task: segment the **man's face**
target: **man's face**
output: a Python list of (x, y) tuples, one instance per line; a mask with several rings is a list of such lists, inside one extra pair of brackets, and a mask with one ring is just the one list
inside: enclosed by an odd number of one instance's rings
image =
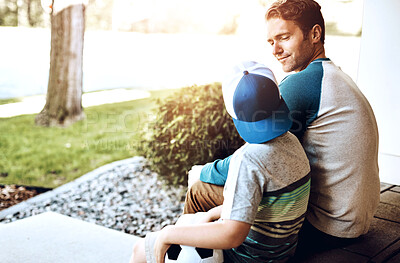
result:
[(268, 40), (272, 47), (272, 53), (282, 65), (283, 71), (288, 72), (294, 71), (298, 72), (306, 68), (311, 61), (314, 47), (309, 37), (305, 39), (301, 30), (293, 21), (280, 19), (281, 18), (272, 18), (267, 20)]

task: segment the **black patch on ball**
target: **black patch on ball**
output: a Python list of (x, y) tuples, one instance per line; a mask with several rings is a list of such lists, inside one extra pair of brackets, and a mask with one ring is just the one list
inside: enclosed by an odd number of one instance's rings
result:
[(182, 249), (179, 245), (178, 245), (172, 244), (174, 245), (171, 245), (167, 251), (167, 255), (169, 260), (177, 260), (178, 256)]
[(213, 256), (213, 249), (210, 249), (198, 248), (197, 247), (195, 248), (197, 252), (201, 258), (202, 259), (208, 258)]

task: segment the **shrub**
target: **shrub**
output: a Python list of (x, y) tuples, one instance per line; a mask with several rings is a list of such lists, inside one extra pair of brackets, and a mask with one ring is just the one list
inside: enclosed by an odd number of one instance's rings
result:
[(164, 101), (157, 100), (158, 107), (153, 121), (149, 122), (149, 126), (143, 134), (143, 141), (141, 149), (142, 154), (150, 161), (153, 170), (158, 173), (161, 178), (174, 185), (187, 183), (187, 173), (194, 164), (203, 164), (218, 159), (224, 158), (230, 155), (244, 143), (235, 128), (232, 120), (225, 109), (222, 94), (221, 85), (218, 83), (208, 85), (187, 87), (168, 97)]

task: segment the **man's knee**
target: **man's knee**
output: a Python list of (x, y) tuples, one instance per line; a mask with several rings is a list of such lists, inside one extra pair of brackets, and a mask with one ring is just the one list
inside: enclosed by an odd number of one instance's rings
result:
[(190, 185), (189, 186), (186, 195), (184, 207), (184, 214), (190, 214), (198, 212), (196, 206), (197, 200), (196, 202), (197, 198), (196, 196), (199, 195), (198, 187), (197, 184), (201, 184), (201, 180), (197, 180)]
[(186, 197), (184, 211), (185, 214), (190, 213), (202, 212), (206, 212), (210, 209), (219, 205), (223, 204), (223, 187), (202, 182), (198, 179), (188, 190)]
[(204, 185), (204, 182), (203, 182), (198, 179), (191, 184), (188, 189), (187, 194), (189, 194), (193, 196), (197, 195), (201, 195), (205, 193), (208, 190), (204, 189), (203, 183)]

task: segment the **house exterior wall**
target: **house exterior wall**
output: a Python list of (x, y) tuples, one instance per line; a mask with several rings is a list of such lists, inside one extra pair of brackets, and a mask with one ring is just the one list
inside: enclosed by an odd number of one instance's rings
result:
[(399, 29), (400, 23), (400, 1), (392, 0), (365, 0), (364, 5), (363, 25), (360, 54), (358, 77), (357, 83), (368, 99), (375, 113), (378, 124), (380, 137), (379, 160), (381, 181), (396, 184), (400, 184), (400, 138), (399, 134), (400, 124), (400, 89), (399, 85), (400, 81), (400, 52), (399, 48), (400, 38), (400, 33)]

